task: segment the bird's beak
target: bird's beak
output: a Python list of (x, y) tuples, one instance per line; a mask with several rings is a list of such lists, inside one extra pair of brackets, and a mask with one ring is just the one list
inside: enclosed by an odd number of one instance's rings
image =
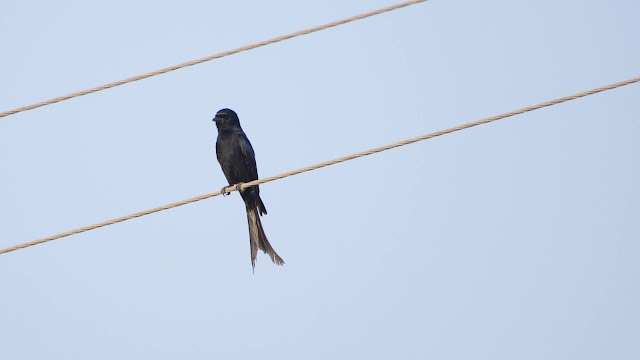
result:
[(221, 120), (220, 118), (214, 117), (212, 121), (217, 122)]

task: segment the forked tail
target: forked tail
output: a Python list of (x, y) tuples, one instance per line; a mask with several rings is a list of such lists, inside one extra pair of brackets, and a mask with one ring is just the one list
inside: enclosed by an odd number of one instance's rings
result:
[(252, 266), (254, 269), (257, 256), (257, 250), (259, 249), (268, 255), (275, 264), (280, 265), (285, 264), (281, 257), (277, 254), (268, 241), (259, 216), (257, 208), (251, 208), (246, 206), (247, 217), (248, 221), (250, 239), (251, 257)]

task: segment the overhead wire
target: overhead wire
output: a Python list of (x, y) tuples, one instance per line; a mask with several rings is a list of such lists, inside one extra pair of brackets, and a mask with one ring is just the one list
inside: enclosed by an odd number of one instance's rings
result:
[(227, 187), (219, 191), (199, 196), (147, 210), (77, 229), (44, 238), (10, 247), (0, 250), (0, 254), (2, 254), (80, 233), (125, 221), (209, 198), (220, 195), (225, 192), (238, 191), (245, 188), (273, 181), (347, 161), (421, 141), (480, 125), (558, 104), (638, 82), (640, 82), (640, 77), (630, 79), (607, 85), (534, 105), (498, 115), (420, 136), (353, 154), (273, 176)]
[(0, 118), (41, 107), (88, 94), (111, 88), (165, 73), (209, 61), (256, 48), (326, 29), (387, 12), (415, 4), (427, 1), (429, 0), (412, 0), (396, 4), (343, 19), (335, 21), (322, 25), (313, 27), (249, 45), (208, 56), (143, 74), (84, 90), (18, 108), (0, 113)]

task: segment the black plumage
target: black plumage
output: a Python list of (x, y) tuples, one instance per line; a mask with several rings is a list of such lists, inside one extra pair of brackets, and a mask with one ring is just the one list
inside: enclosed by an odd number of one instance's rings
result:
[[(222, 109), (217, 112), (214, 120), (218, 130), (216, 149), (217, 159), (227, 180), (230, 185), (252, 181), (258, 179), (258, 174), (254, 151), (246, 135), (242, 129), (237, 115), (232, 109)], [(271, 246), (267, 238), (260, 220), (260, 215), (266, 215), (267, 211), (259, 195), (259, 186), (255, 185), (239, 191), (245, 204), (249, 229), (252, 267), (256, 266), (257, 248), (268, 254), (273, 262), (278, 265), (283, 265), (284, 262)]]

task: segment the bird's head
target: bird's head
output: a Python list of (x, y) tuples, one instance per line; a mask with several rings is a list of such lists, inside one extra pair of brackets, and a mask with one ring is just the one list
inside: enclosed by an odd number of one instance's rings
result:
[(231, 129), (235, 128), (240, 127), (239, 119), (236, 113), (230, 109), (226, 108), (218, 111), (215, 116), (213, 120), (215, 122), (218, 129)]

